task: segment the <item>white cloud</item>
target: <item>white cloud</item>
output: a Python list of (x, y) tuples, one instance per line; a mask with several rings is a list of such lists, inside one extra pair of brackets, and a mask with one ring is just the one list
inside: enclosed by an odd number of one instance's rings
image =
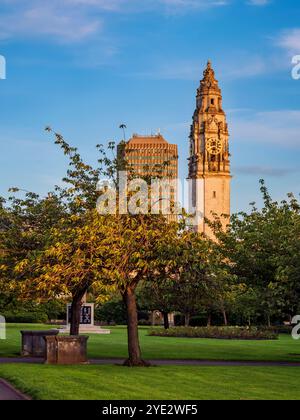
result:
[(159, 2), (169, 7), (182, 8), (186, 9), (187, 8), (207, 8), (223, 6), (224, 6), (230, 3), (229, 2), (224, 0), (225, 1), (219, 0), (220, 1), (214, 0), (158, 0), (158, 4)]
[(61, 41), (74, 42), (99, 34), (103, 27), (103, 23), (106, 13), (117, 13), (122, 14), (156, 10), (162, 13), (166, 13), (175, 12), (183, 10), (205, 9), (227, 5), (227, 1), (223, 0), (106, 0), (52, 0), (48, 2), (44, 0), (2, 0), (3, 10), (0, 16), (1, 20), (0, 37), (5, 38), (28, 36), (47, 36)]
[(138, 11), (148, 9), (156, 9), (165, 6), (169, 8), (184, 9), (198, 9), (200, 8), (205, 9), (215, 7), (223, 6), (229, 4), (229, 0), (62, 0), (63, 2), (71, 4), (83, 5), (92, 6), (105, 10), (125, 11), (125, 9), (133, 10)]
[(245, 116), (235, 117), (230, 117), (231, 136), (239, 142), (244, 141), (248, 143), (265, 144), (272, 144), (285, 147), (296, 148), (300, 148), (300, 110), (283, 110), (281, 111), (273, 111), (257, 113), (247, 118)]
[(287, 30), (286, 30), (281, 33), (276, 40), (275, 43), (282, 48), (286, 50), (290, 53), (300, 53), (300, 28), (295, 28)]
[(235, 60), (224, 63), (223, 68), (222, 77), (225, 79), (236, 79), (247, 78), (261, 75), (268, 71), (269, 67), (268, 61), (264, 57), (258, 56), (250, 56), (252, 55), (247, 56), (243, 55), (244, 56), (237, 56)]
[[(2, 20), (2, 24), (0, 30), (0, 38), (23, 37), (30, 37), (45, 36), (59, 40), (63, 42), (75, 42), (84, 39), (101, 31), (103, 24), (101, 18), (93, 18), (81, 13), (77, 10), (67, 9), (59, 6), (55, 1), (46, 5), (42, 5), (37, 1), (30, 2), (30, 7), (25, 6), (25, 2), (19, 1), (18, 8), (7, 12), (1, 16)], [(18, 2), (13, 0), (15, 4)]]
[(268, 0), (248, 0), (248, 4), (254, 6), (264, 6), (270, 3), (272, 1)]
[[(229, 80), (246, 79), (287, 69), (291, 62), (277, 54), (266, 56), (255, 55), (237, 50), (228, 55), (223, 59), (211, 60), (217, 77), (220, 81)], [(147, 65), (147, 70), (139, 70), (132, 75), (144, 78), (167, 80), (186, 80), (199, 81), (206, 64), (208, 57), (200, 57), (196, 59), (192, 58), (179, 59), (177, 58), (169, 58), (168, 61), (160, 57), (156, 57), (151, 60), (151, 65)]]
[(204, 68), (204, 61), (189, 59), (182, 60), (174, 59), (167, 62), (163, 60), (154, 60), (152, 61), (158, 64), (154, 67), (143, 71), (133, 73), (133, 75), (139, 77), (144, 78), (164, 80), (191, 80), (196, 81), (202, 76), (202, 72)]

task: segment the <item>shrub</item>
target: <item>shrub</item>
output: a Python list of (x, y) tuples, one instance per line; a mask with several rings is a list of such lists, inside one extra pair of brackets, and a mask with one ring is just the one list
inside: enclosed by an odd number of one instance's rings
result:
[(166, 330), (161, 328), (157, 329), (151, 329), (148, 334), (152, 336), (171, 337), (201, 338), (228, 339), (251, 340), (273, 340), (278, 338), (278, 335), (275, 333), (266, 329), (262, 329), (254, 327), (250, 328), (242, 327), (176, 327)]
[(50, 320), (66, 319), (66, 304), (63, 302), (56, 300), (54, 300), (41, 304), (41, 311), (46, 313), (49, 320)]
[(1, 314), (4, 316), (7, 323), (45, 323), (48, 321), (48, 317), (46, 313), (42, 312), (36, 312), (16, 311), (8, 311), (10, 312), (5, 312)]
[(151, 325), (151, 321), (147, 319), (140, 319), (138, 322), (139, 325), (144, 326), (149, 326)]
[[(149, 320), (149, 312), (147, 311), (138, 310), (138, 319), (139, 321), (146, 320), (146, 321)], [(151, 324), (152, 323), (148, 324), (151, 325)]]
[(190, 325), (191, 327), (206, 326), (207, 324), (207, 317), (206, 315), (202, 316), (198, 315), (190, 318)]
[(266, 329), (271, 332), (278, 334), (286, 334), (291, 335), (292, 333), (293, 326), (289, 325), (278, 325), (280, 326), (275, 326), (267, 327)]
[(184, 326), (184, 316), (181, 314), (177, 314), (179, 313), (175, 314), (174, 318), (174, 322), (175, 326)]
[(104, 323), (111, 325), (113, 323), (117, 324), (122, 325), (126, 324), (127, 320), (126, 313), (126, 309), (123, 302), (120, 300), (113, 300), (95, 308), (95, 320)]

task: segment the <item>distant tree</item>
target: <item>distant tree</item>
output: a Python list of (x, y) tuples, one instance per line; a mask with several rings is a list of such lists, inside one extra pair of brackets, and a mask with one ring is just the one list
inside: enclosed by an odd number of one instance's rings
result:
[(165, 330), (169, 328), (169, 313), (173, 312), (175, 307), (174, 300), (174, 279), (167, 278), (166, 273), (162, 273), (162, 277), (151, 282), (147, 281), (142, 282), (141, 286), (138, 290), (137, 297), (138, 295), (138, 301), (141, 308), (151, 311), (160, 311), (163, 317), (164, 326)]
[(217, 220), (214, 225), (216, 235), (218, 239), (219, 249), (227, 263), (228, 271), (237, 278), (245, 293), (239, 293), (239, 298), (243, 303), (249, 319), (254, 312), (263, 314), (268, 325), (270, 325), (272, 316), (278, 316), (295, 311), (299, 297), (299, 263), (299, 228), (300, 206), (297, 200), (290, 194), (288, 201), (277, 202), (272, 200), (263, 180), (261, 183), (261, 190), (264, 202), (263, 208), (259, 211), (253, 203), (251, 213), (242, 212), (232, 216), (230, 225), (227, 232), (222, 231)]
[(212, 289), (214, 282), (212, 267), (209, 266), (209, 261), (211, 249), (210, 241), (193, 231), (187, 230), (182, 233), (179, 239), (179, 244), (178, 253), (176, 257), (176, 262), (178, 270), (178, 277), (174, 284), (174, 302), (176, 310), (183, 313), (185, 317), (185, 325), (188, 326), (190, 321), (190, 317), (200, 311), (201, 311), (206, 301), (210, 298)]
[(123, 141), (126, 141), (126, 135), (125, 131), (127, 127), (125, 124), (121, 124), (119, 127), (121, 130), (122, 128), (123, 134)]

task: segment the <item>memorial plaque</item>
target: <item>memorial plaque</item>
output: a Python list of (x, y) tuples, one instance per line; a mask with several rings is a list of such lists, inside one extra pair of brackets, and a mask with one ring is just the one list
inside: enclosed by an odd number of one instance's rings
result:
[[(94, 324), (93, 315), (93, 308), (92, 304), (83, 304), (81, 308), (80, 319), (80, 325), (92, 325)], [(71, 306), (72, 305), (68, 304), (68, 312), (67, 316), (68, 324), (70, 324), (71, 320)]]
[(82, 306), (81, 311), (80, 324), (88, 325), (92, 324), (92, 310), (91, 306)]

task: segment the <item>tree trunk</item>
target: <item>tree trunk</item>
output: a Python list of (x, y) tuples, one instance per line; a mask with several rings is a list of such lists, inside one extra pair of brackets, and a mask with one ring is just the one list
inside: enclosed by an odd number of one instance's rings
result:
[(70, 335), (79, 335), (80, 318), (81, 312), (82, 300), (87, 290), (83, 290), (74, 295), (72, 300), (71, 309), (71, 320), (70, 331)]
[(224, 325), (227, 326), (228, 326), (227, 314), (226, 313), (225, 309), (223, 309), (222, 312), (224, 321)]
[(131, 287), (127, 287), (123, 295), (123, 300), (126, 307), (127, 313), (127, 321), (128, 343), (128, 359), (124, 363), (124, 365), (132, 367), (135, 366), (145, 366), (150, 365), (141, 359), (141, 352), (139, 343), (138, 328), (138, 318), (136, 300), (135, 291)]
[(169, 323), (168, 313), (166, 312), (162, 312), (163, 315), (164, 327), (166, 330), (169, 329), (170, 326)]
[(185, 315), (185, 327), (188, 327), (190, 323), (190, 315), (191, 314), (187, 313)]
[(210, 327), (211, 325), (211, 313), (208, 313), (207, 323), (207, 327)]
[(271, 321), (270, 316), (271, 315), (267, 314), (267, 326), (270, 327), (271, 327)]
[(151, 311), (151, 326), (155, 326), (155, 311)]

